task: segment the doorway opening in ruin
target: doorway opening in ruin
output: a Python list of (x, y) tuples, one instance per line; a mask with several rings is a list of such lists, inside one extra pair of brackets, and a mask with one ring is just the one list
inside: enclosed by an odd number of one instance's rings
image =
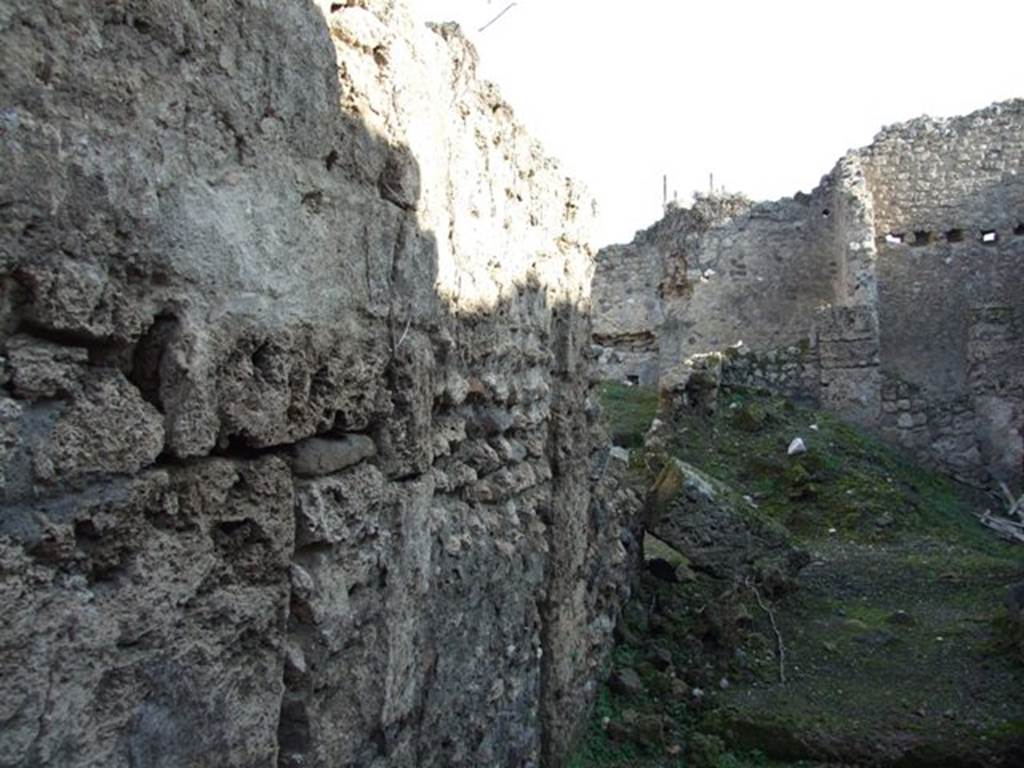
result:
[(932, 240), (932, 236), (930, 232), (919, 230), (920, 231), (915, 231), (913, 245), (916, 246), (925, 246), (931, 244)]
[(964, 233), (962, 229), (955, 228), (947, 231), (945, 236), (948, 243), (959, 243), (964, 241)]
[(1024, 222), (1020, 222), (1014, 229), (1013, 232), (1015, 236), (1024, 236)]

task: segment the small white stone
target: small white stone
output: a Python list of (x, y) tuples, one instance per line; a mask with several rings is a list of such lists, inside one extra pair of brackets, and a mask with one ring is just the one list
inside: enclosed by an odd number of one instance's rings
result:
[(802, 454), (807, 452), (807, 447), (802, 438), (796, 437), (791, 442), (787, 450), (787, 455), (792, 456)]

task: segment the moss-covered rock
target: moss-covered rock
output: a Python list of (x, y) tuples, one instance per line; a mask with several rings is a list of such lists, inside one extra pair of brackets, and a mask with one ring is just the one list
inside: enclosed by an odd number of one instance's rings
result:
[(693, 768), (717, 768), (727, 752), (725, 744), (721, 738), (715, 735), (698, 732), (692, 734), (688, 749), (689, 765)]
[(681, 553), (689, 560), (692, 568), (720, 578), (741, 578), (755, 575), (755, 563), (766, 571), (767, 561), (773, 561), (782, 573), (795, 573), (803, 559), (793, 556), (798, 552), (785, 528), (774, 520), (760, 513), (755, 507), (728, 486), (681, 460), (669, 459), (649, 494), (645, 517), (646, 528), (653, 535)]
[(736, 408), (733, 417), (733, 422), (737, 428), (745, 432), (753, 433), (758, 432), (764, 427), (769, 416), (768, 411), (762, 403), (756, 401), (745, 404)]

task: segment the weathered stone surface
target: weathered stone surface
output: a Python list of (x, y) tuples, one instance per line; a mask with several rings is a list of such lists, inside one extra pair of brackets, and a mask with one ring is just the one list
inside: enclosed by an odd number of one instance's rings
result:
[[(370, 525), (376, 536), (380, 532), (379, 521), (373, 511), (381, 504), (386, 480), (378, 468), (370, 464), (363, 464), (346, 472), (314, 481), (304, 482), (297, 487), (296, 510), (296, 541), (299, 546), (337, 545), (354, 537), (359, 539), (362, 526)], [(372, 560), (378, 554), (368, 551), (364, 555)]]
[(6, 397), (0, 397), (0, 487), (5, 488), (3, 496), (7, 496), (12, 479), (11, 475), (15, 470), (12, 463), (22, 443), (21, 428), (21, 422), (25, 407), (17, 401)]
[(163, 422), (160, 415), (118, 371), (96, 370), (79, 393), (56, 418), (51, 428), (33, 437), (33, 466), (36, 479), (43, 483), (71, 483), (94, 475), (120, 473), (132, 473), (154, 462), (163, 449)]
[(21, 398), (31, 399), (52, 398), (71, 395), (79, 390), (83, 368), (88, 362), (88, 349), (69, 347), (24, 336), (16, 336), (7, 341), (8, 364), (15, 394)]
[(298, 442), (294, 448), (293, 469), (298, 476), (313, 477), (331, 474), (371, 457), (376, 454), (376, 447), (372, 439), (364, 435), (348, 435), (340, 439), (322, 438), (311, 438)]
[(587, 404), (592, 202), (519, 126), (495, 88), (476, 79), (476, 54), (453, 25), (420, 28), (400, 2), (274, 3), (229, 0), (110, 3), (82, 0), (54, 4), (9, 0), (0, 15), (0, 381), (2, 611), (13, 619), (0, 629), (0, 752), (4, 765), (450, 766), (559, 764), (584, 720), (639, 553), (629, 511), (639, 504), (611, 471), (589, 475), (600, 436)]
[[(785, 529), (760, 513), (724, 484), (678, 459), (670, 459), (658, 478), (647, 502), (645, 515), (647, 530), (683, 554), (694, 568), (719, 578), (741, 579), (762, 569), (771, 560), (787, 574), (800, 560), (789, 558), (794, 552)], [(754, 569), (760, 560), (761, 568)]]
[(136, 765), (173, 766), (203, 763), (216, 754), (218, 765), (272, 767), (282, 683), (280, 643), (288, 601), (287, 570), (291, 552), (291, 481), (285, 464), (276, 458), (253, 463), (208, 460), (185, 469), (147, 472), (97, 492), (38, 506), (28, 524), (41, 527), (10, 536), (18, 517), (29, 513), (13, 507), (6, 508), (0, 545), (0, 609), (5, 617), (0, 698), (4, 726), (0, 736), (4, 765)]
[[(548, 693), (542, 700), (542, 716), (549, 733), (542, 759), (542, 765), (561, 765), (568, 756), (565, 747), (580, 737), (585, 724), (574, 714), (586, 708), (596, 693), (596, 683), (603, 661), (611, 649), (615, 627), (630, 590), (632, 577), (642, 565), (642, 540), (641, 499), (627, 480), (622, 465), (609, 461), (601, 473), (587, 477), (587, 466), (574, 461), (570, 446), (581, 435), (562, 432), (554, 480), (567, 493), (576, 484), (594, 489), (584, 523), (581, 500), (568, 495), (565, 507), (552, 507), (547, 510), (555, 523), (550, 529), (552, 546), (567, 554), (550, 561), (557, 578), (548, 594), (552, 602), (542, 632), (545, 666), (543, 679)], [(606, 445), (607, 436), (599, 438)]]

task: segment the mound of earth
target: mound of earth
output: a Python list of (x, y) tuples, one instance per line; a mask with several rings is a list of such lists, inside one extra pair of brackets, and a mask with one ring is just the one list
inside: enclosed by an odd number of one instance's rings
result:
[[(723, 391), (714, 413), (695, 413), (672, 424), (664, 455), (653, 457), (635, 450), (631, 460), (636, 484), (650, 490), (654, 503), (667, 480), (651, 468), (689, 466), (735, 506), (784, 529), (789, 545), (810, 552), (810, 563), (794, 577), (794, 589), (773, 591), (747, 569), (728, 571), (696, 567), (701, 552), (688, 549), (689, 541), (662, 530), (663, 538), (646, 537), (647, 566), (618, 632), (609, 684), (604, 688), (573, 766), (702, 766), (724, 768), (761, 765), (1000, 766), (1024, 766), (1024, 668), (1008, 595), (1024, 578), (1024, 550), (1001, 541), (977, 523), (977, 514), (997, 501), (921, 467), (892, 448), (826, 414), (796, 407), (782, 399), (745, 391)], [(630, 424), (612, 407), (612, 429), (628, 430)], [(807, 452), (790, 456), (787, 449), (799, 436)], [(691, 503), (692, 523), (700, 523), (701, 509)]]

